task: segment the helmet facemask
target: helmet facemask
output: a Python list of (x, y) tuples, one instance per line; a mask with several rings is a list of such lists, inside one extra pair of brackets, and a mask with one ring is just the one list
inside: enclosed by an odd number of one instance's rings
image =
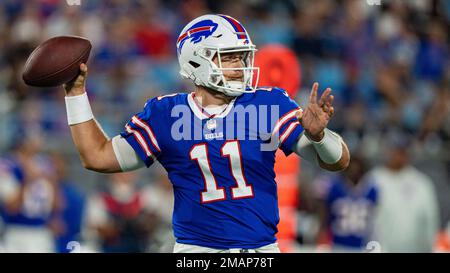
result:
[[(254, 45), (250, 45), (246, 46), (243, 46), (228, 48), (201, 46), (197, 52), (200, 57), (206, 59), (209, 63), (209, 74), (205, 86), (217, 91), (221, 92), (229, 96), (238, 96), (244, 93), (249, 93), (254, 92), (257, 86), (259, 78), (259, 68), (254, 66), (254, 60), (256, 49)], [(242, 67), (238, 68), (229, 68), (223, 67), (222, 60), (223, 54), (234, 53), (238, 52), (243, 52)], [(227, 80), (224, 74), (227, 71), (242, 71), (243, 73), (242, 80)], [(213, 61), (216, 56), (217, 58), (217, 64)], [(253, 77), (256, 76), (256, 79), (253, 85)]]

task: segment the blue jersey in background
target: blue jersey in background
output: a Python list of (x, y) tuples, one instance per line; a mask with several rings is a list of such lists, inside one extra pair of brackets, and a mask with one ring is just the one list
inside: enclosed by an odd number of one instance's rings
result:
[(341, 175), (331, 177), (325, 181), (319, 181), (326, 184), (325, 189), (322, 197), (328, 212), (328, 225), (332, 240), (333, 246), (337, 247), (364, 248), (371, 238), (373, 229), (372, 225), (375, 211), (375, 207), (377, 203), (378, 193), (376, 186), (368, 181), (362, 181), (355, 186), (346, 181), (345, 177)]

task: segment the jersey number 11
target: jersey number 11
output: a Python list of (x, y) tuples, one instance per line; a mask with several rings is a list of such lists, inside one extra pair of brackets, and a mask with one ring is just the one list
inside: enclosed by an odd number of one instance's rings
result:
[[(195, 160), (202, 174), (205, 186), (205, 190), (201, 192), (201, 203), (206, 203), (225, 200), (226, 196), (225, 189), (218, 186), (217, 181), (211, 169), (211, 166), (208, 155), (208, 147), (206, 143), (203, 143), (194, 145), (189, 153), (191, 160)], [(239, 141), (235, 140), (227, 141), (220, 148), (222, 157), (228, 157), (229, 161), (230, 171), (236, 183), (236, 186), (232, 187), (231, 190), (232, 199), (237, 199), (253, 197), (253, 186), (248, 184), (245, 178), (242, 165), (241, 151)]]

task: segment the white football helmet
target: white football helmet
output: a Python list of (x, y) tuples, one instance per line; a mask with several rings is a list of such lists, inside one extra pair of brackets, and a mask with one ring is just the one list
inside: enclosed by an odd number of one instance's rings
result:
[[(259, 68), (254, 67), (254, 59), (256, 48), (245, 29), (238, 21), (231, 17), (226, 15), (205, 15), (197, 18), (187, 24), (181, 32), (177, 41), (177, 45), (178, 59), (181, 67), (180, 74), (185, 78), (190, 79), (197, 85), (204, 86), (223, 93), (229, 96), (238, 96), (246, 92), (253, 92), (256, 88), (259, 77)], [(242, 68), (223, 68), (221, 62), (221, 54), (233, 52), (240, 52), (244, 53), (243, 64)], [(243, 81), (227, 81), (222, 73), (227, 70), (243, 70)], [(213, 58), (217, 55), (218, 59), (218, 66), (213, 62)], [(252, 83), (256, 73), (256, 81), (252, 86)]]

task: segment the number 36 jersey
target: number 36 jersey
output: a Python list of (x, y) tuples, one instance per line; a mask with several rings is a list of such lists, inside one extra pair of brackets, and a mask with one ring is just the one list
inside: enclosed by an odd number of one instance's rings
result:
[(177, 242), (221, 249), (234, 248), (257, 248), (275, 242), (279, 218), (274, 167), (276, 149), (280, 148), (286, 155), (290, 154), (303, 129), (294, 115), (300, 107), (280, 88), (262, 88), (251, 93), (247, 93), (235, 98), (220, 114), (212, 115), (202, 108), (196, 99), (195, 93), (167, 95), (151, 99), (145, 104), (143, 111), (132, 117), (121, 134), (133, 148), (148, 167), (157, 159), (167, 171), (174, 190), (173, 229)]

